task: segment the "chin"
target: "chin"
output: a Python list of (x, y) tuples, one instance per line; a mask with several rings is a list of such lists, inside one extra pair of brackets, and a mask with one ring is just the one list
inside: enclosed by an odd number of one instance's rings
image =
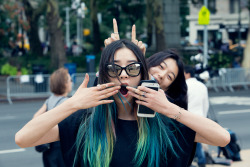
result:
[[(128, 103), (127, 102), (131, 103), (134, 99), (134, 97), (130, 95), (127, 94), (125, 95), (120, 96), (124, 104)], [(121, 103), (122, 105), (122, 103), (119, 97), (117, 96), (119, 95), (115, 95), (114, 98), (114, 99), (117, 104)], [(126, 99), (127, 100), (124, 99), (125, 97)]]

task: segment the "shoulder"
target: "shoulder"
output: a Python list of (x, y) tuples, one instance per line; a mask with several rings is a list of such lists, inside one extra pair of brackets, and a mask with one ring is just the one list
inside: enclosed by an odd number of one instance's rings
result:
[(207, 88), (205, 84), (199, 81), (195, 78), (189, 78), (191, 79), (187, 79), (186, 81), (188, 88), (189, 93), (191, 91), (195, 91), (199, 90), (203, 91), (207, 91)]
[(81, 122), (85, 116), (86, 117), (88, 115), (87, 110), (79, 110), (77, 111), (73, 114), (66, 118), (66, 119), (59, 123), (59, 129), (62, 128), (68, 129), (69, 128), (78, 128), (76, 127), (80, 126)]

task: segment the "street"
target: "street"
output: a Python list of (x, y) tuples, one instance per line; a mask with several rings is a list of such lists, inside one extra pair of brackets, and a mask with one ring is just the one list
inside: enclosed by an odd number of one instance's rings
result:
[[(0, 144), (0, 167), (42, 167), (42, 156), (33, 149), (35, 148), (27, 148), (23, 149), (18, 147), (15, 143), (14, 138), (15, 138), (15, 134), (24, 124), (30, 120), (35, 112), (40, 108), (43, 103), (43, 100), (35, 101), (15, 101), (14, 104), (10, 105), (7, 103), (0, 103)], [(250, 90), (246, 91), (242, 91), (234, 93), (229, 92), (215, 93), (214, 92), (210, 93), (210, 99), (212, 106), (210, 109), (215, 111), (219, 124), (226, 128), (229, 128), (235, 132), (238, 137), (239, 143), (243, 150), (250, 149), (250, 130), (249, 132), (250, 122), (249, 120), (250, 116)]]

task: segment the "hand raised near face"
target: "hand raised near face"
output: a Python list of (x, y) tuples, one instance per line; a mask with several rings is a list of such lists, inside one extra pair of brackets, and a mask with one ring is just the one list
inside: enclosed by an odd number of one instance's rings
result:
[(109, 38), (104, 40), (104, 43), (105, 47), (111, 43), (115, 41), (120, 39), (119, 34), (118, 28), (117, 24), (116, 19), (113, 19), (113, 28), (114, 32), (112, 34), (111, 32), (111, 37), (109, 37)]
[(157, 91), (154, 90), (146, 87), (144, 86), (138, 86), (138, 88), (135, 88), (127, 86), (126, 88), (129, 90), (128, 93), (137, 99), (136, 102), (138, 104), (143, 105), (159, 113), (161, 113), (165, 112), (168, 107), (171, 104), (166, 97), (166, 96), (163, 90), (161, 89), (160, 89)]
[(87, 73), (83, 82), (79, 87), (75, 93), (70, 99), (72, 104), (76, 110), (83, 109), (85, 109), (97, 106), (103, 104), (113, 103), (113, 100), (107, 100), (107, 98), (114, 95), (118, 93), (118, 91), (120, 88), (120, 86), (115, 86), (115, 83), (108, 83), (96, 86), (97, 87), (93, 87), (87, 88), (87, 85), (89, 81), (89, 76)]
[(146, 51), (146, 47), (143, 43), (142, 41), (138, 41), (136, 38), (136, 27), (134, 24), (132, 27), (131, 37), (131, 41), (138, 46), (144, 55), (145, 55)]

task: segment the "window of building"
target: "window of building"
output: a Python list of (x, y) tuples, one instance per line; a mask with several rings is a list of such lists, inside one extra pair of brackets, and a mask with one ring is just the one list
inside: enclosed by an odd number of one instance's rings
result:
[(208, 8), (211, 14), (215, 14), (216, 12), (216, 0), (209, 0), (208, 3)]
[(230, 8), (230, 12), (231, 14), (236, 13), (238, 13), (239, 9), (239, 0), (230, 0), (230, 5), (229, 3)]

